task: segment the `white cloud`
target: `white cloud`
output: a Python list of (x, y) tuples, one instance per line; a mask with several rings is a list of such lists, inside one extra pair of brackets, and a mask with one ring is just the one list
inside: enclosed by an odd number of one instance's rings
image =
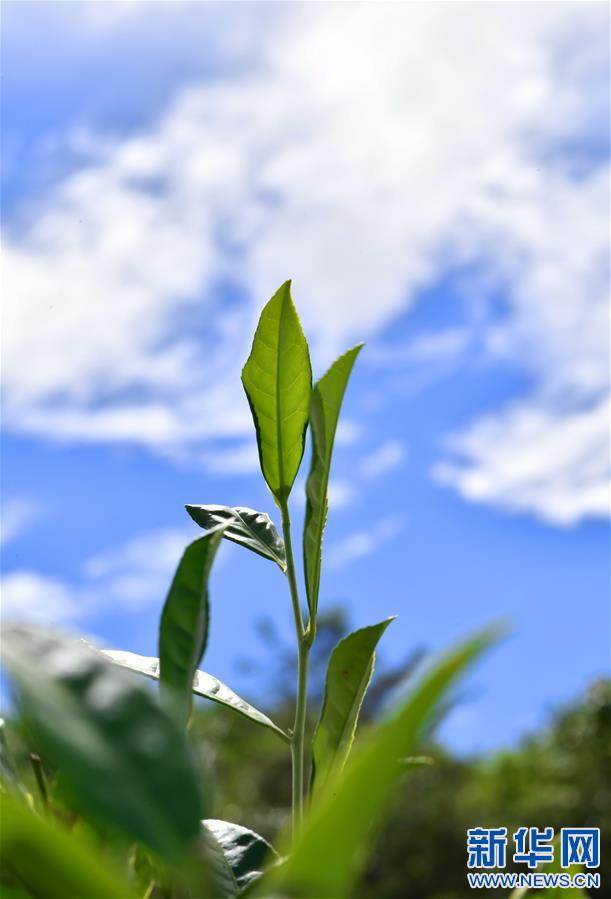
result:
[(586, 411), (547, 413), (529, 405), (513, 405), (506, 413), (479, 421), (465, 434), (450, 441), (454, 459), (440, 464), (434, 473), (440, 482), (454, 485), (466, 499), (493, 505), (512, 511), (528, 512), (549, 523), (561, 526), (571, 525), (587, 517), (607, 517), (610, 509), (608, 448), (610, 425), (609, 407), (606, 399)]
[(334, 511), (350, 506), (356, 498), (356, 494), (354, 489), (350, 482), (343, 479), (330, 479), (327, 492), (329, 508)]
[(135, 610), (153, 604), (161, 608), (175, 569), (187, 544), (194, 538), (194, 529), (188, 526), (184, 528), (166, 528), (137, 535), (112, 551), (92, 557), (85, 563), (80, 579), (69, 582), (37, 571), (17, 570), (3, 575), (0, 585), (2, 597), (2, 615), (6, 618), (33, 619), (51, 623), (73, 623), (85, 621), (98, 612), (109, 608)]
[(250, 474), (259, 471), (259, 457), (254, 433), (250, 442), (230, 448), (221, 448), (205, 454), (202, 460), (209, 471), (219, 474)]
[(394, 517), (390, 516), (379, 520), (366, 531), (359, 531), (351, 534), (331, 545), (327, 552), (327, 564), (330, 570), (338, 570), (355, 561), (373, 554), (383, 545), (397, 536), (403, 527), (401, 521)]
[(462, 327), (456, 327), (424, 333), (399, 345), (385, 343), (368, 349), (368, 360), (379, 366), (394, 368), (403, 368), (411, 365), (428, 364), (435, 363), (443, 365), (464, 353), (472, 339), (472, 332), (470, 328)]
[(360, 464), (360, 472), (362, 476), (368, 479), (376, 478), (394, 469), (398, 466), (405, 460), (407, 453), (403, 443), (397, 440), (390, 440), (383, 443), (370, 454), (363, 459)]
[[(90, 135), (97, 152), (89, 165), (75, 171), (23, 214), (5, 237), (4, 285), (10, 300), (4, 319), (5, 422), (15, 430), (63, 440), (134, 442), (179, 458), (223, 438), (238, 442), (224, 462), (244, 471), (254, 456), (243, 446), (251, 424), (238, 377), (261, 302), (288, 276), (294, 277), (296, 298), (320, 363), (353, 341), (379, 332), (418, 299), (421, 289), (455, 266), (477, 263), (478, 285), (491, 294), (505, 287), (506, 307), (483, 338), (488, 353), (525, 371), (534, 385), (521, 404), (527, 414), (552, 422), (552, 408), (577, 416), (595, 407), (606, 384), (607, 168), (584, 163), (586, 137), (605, 131), (607, 9), (588, 4), (491, 5), (308, 4), (282, 11), (256, 41), (257, 64), (183, 91), (148, 132), (123, 139)], [(228, 310), (218, 307), (222, 280), (231, 280), (242, 299)], [(464, 461), (461, 474), (496, 471), (481, 452)], [(461, 489), (456, 468), (446, 468), (446, 481)], [(513, 415), (510, 408), (499, 412), (498, 429)], [(515, 457), (521, 444), (508, 441), (504, 452)], [(539, 507), (535, 491), (527, 507)], [(572, 490), (573, 474), (561, 489)]]
[(27, 570), (17, 570), (2, 576), (0, 588), (1, 598), (0, 609), (4, 618), (13, 618), (21, 620), (34, 620), (47, 623), (62, 623), (78, 618), (81, 610), (78, 600), (70, 588), (60, 580)]
[(6, 501), (3, 506), (0, 527), (0, 545), (4, 545), (19, 536), (41, 517), (41, 511), (39, 506), (27, 500), (14, 498)]
[(511, 279), (512, 315), (488, 331), (489, 354), (527, 369), (534, 386), (522, 399), (474, 421), (448, 442), (458, 457), (444, 459), (436, 469), (438, 479), (458, 489), (464, 497), (514, 511), (529, 512), (548, 522), (561, 525), (609, 515), (609, 420), (608, 251), (604, 235), (608, 225), (607, 172), (600, 170), (575, 187), (549, 180), (550, 194), (534, 203), (518, 190), (505, 205), (495, 209), (494, 219), (510, 226), (511, 237), (504, 242), (504, 253), (527, 252), (527, 261), (519, 278), (511, 274), (512, 262), (499, 253), (499, 262)]

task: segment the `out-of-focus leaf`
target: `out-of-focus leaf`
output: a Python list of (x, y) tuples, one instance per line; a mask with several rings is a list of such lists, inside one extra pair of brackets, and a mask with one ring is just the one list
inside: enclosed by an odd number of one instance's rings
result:
[(21, 890), (14, 886), (5, 884), (0, 882), (0, 899), (32, 899), (32, 894), (27, 894)]
[(311, 369), (308, 347), (291, 295), (290, 281), (286, 281), (279, 289), (263, 309), (255, 335), (251, 352), (242, 372), (242, 380), (250, 405), (255, 425), (261, 469), (270, 490), (281, 508), (287, 500), (303, 455), (311, 389)]
[(406, 769), (421, 767), (432, 767), (435, 763), (434, 757), (426, 756), (408, 756), (403, 759), (402, 762)]
[(227, 539), (245, 546), (258, 554), (275, 562), (284, 573), (287, 567), (284, 543), (269, 515), (244, 507), (230, 507), (219, 505), (189, 505), (185, 507), (189, 515), (200, 527), (207, 529), (226, 524), (223, 536)]
[(179, 563), (167, 596), (162, 613), (159, 632), (159, 675), (161, 688), (169, 693), (179, 718), (185, 722), (190, 714), (192, 702), (192, 687), (194, 676), (207, 644), (209, 621), (209, 607), (208, 578), (225, 526), (221, 525), (187, 546)]
[(278, 858), (276, 854), (268, 842), (259, 835), (245, 827), (221, 820), (207, 819), (202, 822), (202, 829), (212, 872), (216, 880), (219, 897), (232, 897), (237, 895), (261, 875), (264, 863)]
[(63, 781), (70, 790), (75, 808), (148, 845), (164, 857), (181, 858), (185, 848), (199, 832), (203, 801), (186, 738), (175, 719), (161, 708), (157, 699), (147, 687), (79, 640), (60, 633), (27, 626), (11, 626), (4, 630), (2, 643), (4, 663), (17, 689), (23, 711), (34, 727), (42, 754), (61, 771)]
[[(134, 894), (110, 861), (93, 848), (80, 834), (70, 833), (48, 819), (43, 819), (13, 797), (6, 795), (2, 797), (2, 825), (0, 829), (0, 859), (4, 876), (14, 877), (27, 891), (27, 895), (42, 899), (127, 899)], [(25, 896), (18, 887), (12, 895), (9, 886), (2, 896)]]
[(359, 344), (338, 358), (327, 372), (314, 386), (311, 396), (309, 415), (312, 444), (311, 464), (306, 486), (306, 507), (303, 536), (304, 574), (311, 621), (315, 619), (318, 603), (323, 535), (327, 516), (327, 492), (334, 440), (343, 397), (355, 360), (363, 345)]
[[(192, 689), (193, 693), (217, 703), (237, 712), (259, 725), (269, 728), (286, 742), (290, 742), (290, 737), (266, 715), (244, 700), (226, 685), (213, 676), (199, 669), (195, 674)], [(102, 650), (103, 654), (116, 664), (154, 679), (159, 679), (159, 660), (154, 657), (148, 657), (130, 652), (114, 650)]]
[(446, 656), (425, 676), (409, 698), (391, 717), (369, 733), (325, 791), (321, 791), (315, 798), (299, 839), (286, 862), (267, 872), (254, 886), (252, 896), (277, 895), (298, 896), (302, 899), (343, 898), (351, 895), (355, 880), (371, 846), (397, 782), (406, 773), (402, 759), (413, 751), (438, 702), (467, 666), (491, 645), (496, 636), (491, 632), (486, 632), (471, 639)]
[(333, 651), (329, 660), (323, 702), (319, 721), (314, 734), (312, 750), (312, 785), (317, 790), (323, 789), (333, 770), (343, 767), (351, 749), (362, 703), (371, 678), (375, 661), (375, 649), (379, 640), (393, 618), (388, 618), (380, 623), (357, 630), (340, 641)]
[(6, 739), (6, 731), (4, 719), (0, 718), (0, 778), (14, 788), (21, 789), (19, 783), (10, 753), (8, 747)]

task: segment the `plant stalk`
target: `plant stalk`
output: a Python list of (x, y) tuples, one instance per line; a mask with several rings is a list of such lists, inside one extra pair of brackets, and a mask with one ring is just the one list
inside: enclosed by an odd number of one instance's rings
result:
[(293, 839), (298, 833), (303, 822), (305, 733), (307, 710), (308, 669), (310, 645), (307, 640), (301, 610), (292, 545), (290, 519), (287, 502), (281, 506), (283, 532), (287, 563), (287, 577), (289, 584), (296, 632), (298, 656), (297, 689), (294, 724), (291, 742), (292, 768), (292, 811)]
[(40, 757), (36, 752), (29, 752), (29, 758), (35, 777), (43, 806), (48, 807), (49, 800), (46, 780)]

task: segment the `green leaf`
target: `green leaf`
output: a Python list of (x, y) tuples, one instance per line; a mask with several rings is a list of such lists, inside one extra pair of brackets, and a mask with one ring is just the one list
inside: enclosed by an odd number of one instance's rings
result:
[(178, 717), (186, 722), (190, 714), (192, 702), (192, 686), (196, 670), (206, 648), (209, 625), (208, 577), (226, 524), (222, 525), (191, 543), (184, 552), (178, 566), (163, 608), (159, 632), (159, 677), (162, 690), (170, 695), (175, 704)]
[(251, 830), (236, 824), (216, 819), (205, 819), (202, 823), (208, 858), (220, 897), (234, 897), (261, 876), (264, 863), (278, 857), (273, 849), (265, 839)]
[(21, 890), (11, 885), (0, 882), (0, 899), (32, 899), (32, 894), (27, 894)]
[(0, 718), (0, 778), (7, 784), (14, 788), (23, 792), (23, 788), (21, 787), (9, 749), (6, 738), (6, 729), (4, 719)]
[(148, 845), (164, 857), (181, 858), (184, 849), (199, 831), (203, 800), (185, 735), (173, 717), (162, 709), (157, 698), (147, 687), (79, 640), (57, 632), (17, 625), (4, 629), (2, 644), (4, 663), (18, 691), (23, 712), (35, 729), (43, 757), (60, 770), (76, 809)]
[(284, 543), (269, 515), (244, 507), (230, 507), (219, 505), (186, 505), (186, 509), (191, 518), (202, 528), (207, 529), (226, 524), (223, 537), (245, 546), (258, 554), (275, 562), (284, 573), (287, 567)]
[[(109, 899), (113, 897), (127, 899), (134, 894), (109, 859), (103, 856), (89, 844), (82, 835), (66, 831), (49, 819), (43, 819), (26, 806), (6, 794), (2, 799), (2, 825), (0, 829), (0, 859), (3, 872), (15, 878), (28, 894), (39, 899), (67, 899), (72, 896), (81, 899)], [(14, 896), (26, 895), (19, 891), (15, 891)]]
[(311, 619), (315, 620), (318, 603), (323, 535), (327, 516), (327, 493), (334, 439), (343, 398), (351, 371), (363, 344), (358, 344), (336, 360), (328, 371), (314, 386), (311, 397), (309, 415), (312, 443), (312, 453), (311, 464), (306, 486), (306, 507), (303, 537), (304, 572), (308, 603)]
[(263, 309), (255, 335), (250, 355), (242, 371), (242, 380), (250, 405), (255, 425), (261, 469), (269, 488), (280, 508), (286, 502), (302, 459), (311, 390), (311, 369), (308, 347), (291, 295), (291, 281), (286, 281)]
[(318, 790), (323, 789), (332, 771), (343, 767), (350, 753), (363, 700), (372, 675), (375, 659), (375, 649), (379, 640), (393, 618), (388, 618), (380, 623), (357, 630), (341, 640), (332, 652), (328, 665), (324, 696), (320, 717), (314, 735), (312, 749), (312, 785)]
[[(199, 669), (195, 674), (192, 690), (193, 693), (226, 707), (242, 715), (257, 724), (270, 729), (285, 741), (290, 743), (290, 737), (266, 715), (248, 703), (226, 685), (213, 676)], [(159, 679), (159, 660), (154, 657), (147, 657), (132, 652), (112, 650), (102, 650), (102, 654), (118, 665), (146, 676), (153, 679)]]
[(342, 771), (337, 773), (329, 787), (315, 797), (300, 838), (286, 862), (265, 874), (255, 886), (253, 896), (267, 896), (276, 893), (308, 899), (327, 897), (338, 899), (353, 895), (354, 884), (381, 823), (398, 781), (405, 773), (403, 758), (414, 750), (439, 701), (469, 664), (491, 645), (495, 636), (493, 632), (484, 632), (468, 641), (446, 656), (425, 676), (406, 702), (387, 720), (371, 731), (354, 752)]

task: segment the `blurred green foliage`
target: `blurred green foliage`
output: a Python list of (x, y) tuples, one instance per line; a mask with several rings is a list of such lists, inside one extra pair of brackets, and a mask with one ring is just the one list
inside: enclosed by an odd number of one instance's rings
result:
[[(422, 749), (434, 762), (411, 771), (397, 791), (391, 812), (353, 896), (357, 899), (474, 899), (466, 881), (466, 830), (475, 826), (506, 826), (511, 833), (520, 826), (597, 826), (601, 828), (602, 887), (598, 895), (610, 895), (611, 830), (609, 812), (611, 805), (611, 681), (597, 681), (571, 705), (552, 714), (548, 725), (507, 750), (475, 758), (459, 758), (441, 747), (431, 732), (428, 745)], [(250, 827), (274, 843), (291, 812), (291, 755), (273, 733), (218, 706), (199, 701), (191, 728), (199, 763), (213, 789), (211, 815)], [(291, 726), (294, 657), (268, 620), (259, 627), (274, 662), (263, 670), (246, 661), (242, 664), (252, 681), (254, 691), (274, 698), (268, 710), (281, 726)], [(422, 653), (417, 651), (393, 668), (379, 661), (363, 711), (362, 728), (379, 718), (405, 688)], [(322, 617), (313, 654), (311, 715), (307, 727), (311, 734), (321, 699), (328, 653), (346, 628), (345, 616), (337, 609)], [(36, 798), (39, 792), (27, 751), (39, 749), (24, 723), (8, 721), (6, 737), (17, 772)], [(52, 784), (55, 774), (46, 764), (46, 777)], [(489, 890), (486, 895), (506, 897), (506, 892)], [(459, 696), (454, 703), (467, 701)]]
[[(381, 835), (353, 899), (474, 899), (466, 881), (466, 830), (476, 826), (507, 826), (510, 834), (520, 826), (594, 826), (601, 827), (602, 887), (597, 895), (611, 895), (611, 681), (596, 681), (575, 703), (552, 714), (547, 726), (527, 737), (514, 748), (475, 758), (457, 758), (439, 745), (432, 734), (426, 752), (435, 762), (410, 772), (395, 796), (393, 811)], [(212, 769), (215, 788), (214, 815), (248, 825), (273, 842), (290, 812), (291, 770), (286, 751), (273, 734), (252, 727), (237, 716), (200, 706), (193, 726), (202, 762)], [(363, 726), (382, 714), (385, 706), (410, 674), (421, 653), (415, 653), (393, 669), (379, 663), (364, 712)], [(320, 700), (326, 653), (346, 623), (337, 609), (323, 618), (319, 625), (318, 657), (314, 659), (312, 685), (315, 700)], [(273, 715), (280, 725), (289, 725), (292, 680), (284, 679), (287, 689), (278, 693)], [(289, 649), (284, 656), (272, 624), (264, 621), (260, 631), (272, 646), (280, 669), (293, 665)], [(280, 683), (276, 667), (262, 676), (264, 683)], [(507, 896), (505, 891), (487, 891), (487, 895)], [(315, 701), (309, 728), (315, 723)]]

